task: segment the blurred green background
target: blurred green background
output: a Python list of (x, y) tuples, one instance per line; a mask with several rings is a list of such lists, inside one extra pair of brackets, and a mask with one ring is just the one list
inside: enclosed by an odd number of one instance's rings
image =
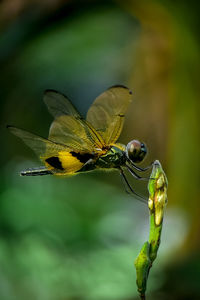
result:
[[(40, 165), (32, 152), (19, 140), (5, 129), (5, 124), (11, 124), (42, 136), (47, 137), (51, 119), (42, 100), (43, 90), (51, 88), (66, 94), (84, 116), (95, 97), (113, 84), (124, 84), (133, 90), (134, 100), (128, 112), (123, 132), (119, 141), (126, 144), (133, 138), (146, 142), (150, 153), (143, 166), (155, 159), (160, 159), (169, 181), (168, 204), (164, 221), (162, 241), (158, 257), (151, 271), (148, 286), (148, 299), (200, 299), (200, 216), (199, 186), (200, 178), (199, 91), (200, 48), (199, 29), (200, 25), (198, 1), (151, 0), (147, 1), (122, 1), (2, 0), (0, 4), (0, 92), (1, 106), (0, 133), (1, 137), (0, 208), (0, 300), (129, 300), (138, 299), (133, 262), (148, 234), (148, 207), (125, 193), (118, 173), (93, 172), (62, 179), (49, 176), (24, 178), (18, 175), (21, 169)], [(142, 195), (148, 196), (146, 182), (139, 182), (129, 177), (134, 188)]]

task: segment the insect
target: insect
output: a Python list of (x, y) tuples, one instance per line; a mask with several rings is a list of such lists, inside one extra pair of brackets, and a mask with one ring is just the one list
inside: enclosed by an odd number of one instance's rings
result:
[(124, 117), (128, 107), (132, 100), (132, 93), (126, 86), (118, 85), (110, 88), (97, 97), (89, 109), (85, 120), (65, 95), (53, 90), (47, 90), (44, 94), (44, 101), (48, 108), (49, 112), (53, 115), (54, 119), (50, 127), (48, 139), (43, 138), (18, 128), (11, 126), (7, 126), (12, 133), (19, 137), (31, 148), (35, 151), (43, 163), (42, 167), (26, 169), (20, 172), (21, 176), (34, 176), (51, 174), (61, 176), (72, 175), (96, 169), (118, 169), (122, 177), (128, 192), (136, 194), (129, 183), (124, 172), (126, 168), (136, 179), (144, 179), (134, 171), (146, 171), (150, 166), (146, 168), (139, 168), (136, 164), (142, 162), (147, 152), (145, 144), (137, 140), (130, 141), (126, 146), (117, 142), (123, 127)]

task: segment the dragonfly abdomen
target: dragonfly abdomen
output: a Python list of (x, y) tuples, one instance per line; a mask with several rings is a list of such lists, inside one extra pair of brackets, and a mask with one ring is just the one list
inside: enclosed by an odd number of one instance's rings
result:
[(32, 168), (26, 169), (20, 172), (20, 175), (23, 176), (37, 176), (48, 175), (52, 175), (53, 173), (45, 167), (38, 167), (36, 168)]

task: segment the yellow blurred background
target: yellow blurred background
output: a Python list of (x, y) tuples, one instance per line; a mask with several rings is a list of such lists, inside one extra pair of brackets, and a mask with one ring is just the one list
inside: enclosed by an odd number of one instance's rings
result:
[[(167, 207), (163, 227), (162, 241), (157, 259), (150, 273), (147, 299), (200, 299), (200, 238), (199, 169), (200, 165), (199, 104), (199, 71), (200, 67), (199, 8), (197, 1), (150, 0), (146, 1), (120, 1), (9, 0), (2, 0), (0, 4), (0, 83), (1, 107), (0, 131), (1, 137), (0, 212), (0, 300), (129, 300), (138, 299), (133, 262), (148, 236), (148, 207), (126, 194), (118, 173), (93, 172), (63, 179), (51, 177), (19, 177), (19, 172), (23, 169), (41, 164), (31, 151), (18, 139), (7, 132), (6, 125), (11, 124), (47, 138), (50, 124), (52, 120), (42, 100), (44, 89), (55, 89), (69, 96), (75, 106), (84, 115), (96, 96), (112, 85), (123, 84), (133, 90), (134, 100), (127, 114), (125, 125), (119, 141), (126, 144), (134, 138), (145, 142), (150, 153), (142, 166), (146, 166), (155, 159), (159, 159), (167, 175), (169, 183)], [(137, 192), (147, 197), (147, 182), (140, 182), (128, 177)]]

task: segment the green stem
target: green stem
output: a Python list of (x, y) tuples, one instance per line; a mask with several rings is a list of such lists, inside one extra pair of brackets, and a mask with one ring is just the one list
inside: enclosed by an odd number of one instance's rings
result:
[(157, 252), (160, 244), (160, 240), (162, 228), (162, 221), (161, 224), (158, 226), (156, 226), (155, 221), (155, 217), (153, 213), (151, 213), (150, 216), (150, 225), (149, 238), (150, 250), (149, 254), (151, 262), (153, 263), (157, 255)]

